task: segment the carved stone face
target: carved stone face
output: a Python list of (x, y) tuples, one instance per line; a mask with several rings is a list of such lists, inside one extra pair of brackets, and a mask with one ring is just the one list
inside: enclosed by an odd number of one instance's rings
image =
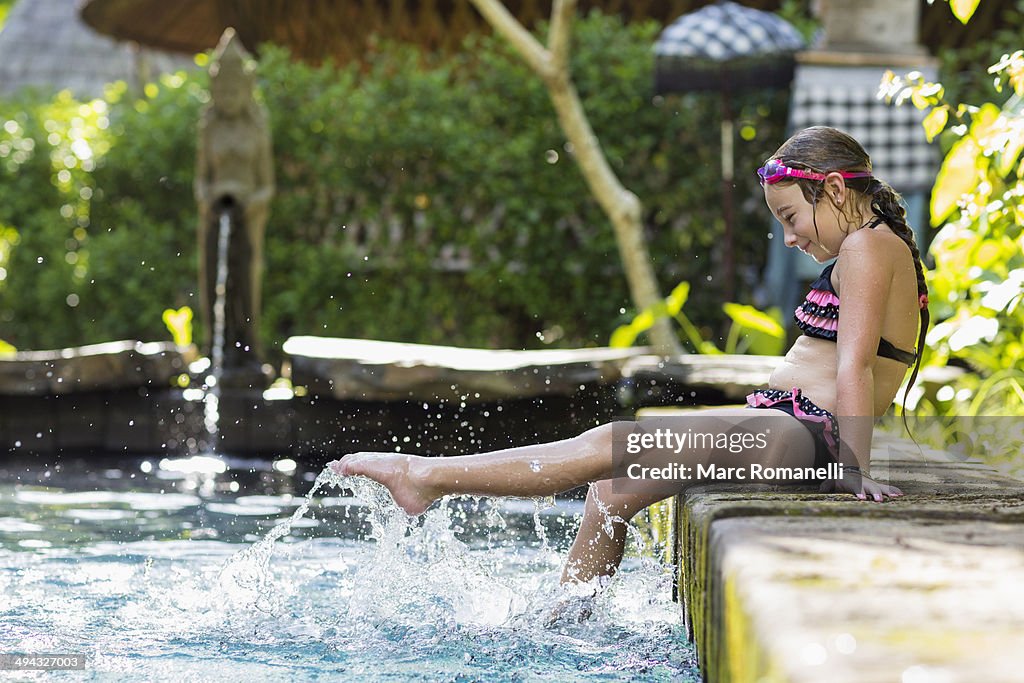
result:
[(228, 78), (226, 73), (211, 80), (210, 90), (213, 101), (214, 107), (223, 114), (229, 117), (237, 117), (243, 113), (252, 96), (251, 87), (247, 79), (243, 78)]

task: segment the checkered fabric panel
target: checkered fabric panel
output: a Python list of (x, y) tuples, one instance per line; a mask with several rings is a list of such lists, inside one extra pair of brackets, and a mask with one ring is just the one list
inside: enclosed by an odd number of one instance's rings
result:
[(721, 2), (682, 16), (663, 30), (655, 44), (654, 51), (657, 56), (702, 58), (723, 61), (735, 58), (762, 55), (768, 56), (800, 50), (805, 46), (803, 38), (792, 25), (774, 14), (745, 7), (734, 2)]
[(927, 142), (921, 123), (927, 112), (918, 110), (908, 103), (897, 108), (876, 97), (881, 72), (877, 70), (878, 78), (863, 79), (863, 74), (837, 75), (833, 73), (826, 77), (808, 78), (807, 67), (798, 66), (790, 113), (790, 128), (794, 131), (813, 125), (827, 125), (847, 132), (862, 144), (871, 157), (875, 174), (902, 193), (926, 191), (932, 187), (940, 164), (938, 147)]

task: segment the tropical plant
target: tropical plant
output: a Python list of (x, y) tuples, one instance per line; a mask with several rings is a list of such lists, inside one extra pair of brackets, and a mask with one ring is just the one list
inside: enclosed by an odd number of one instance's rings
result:
[(705, 354), (722, 354), (749, 353), (761, 355), (778, 355), (784, 348), (786, 334), (781, 322), (781, 311), (774, 307), (766, 313), (748, 305), (733, 303), (723, 303), (723, 312), (732, 320), (724, 349), (719, 349), (714, 342), (710, 341), (682, 310), (689, 297), (690, 285), (685, 281), (678, 284), (664, 300), (639, 312), (629, 323), (619, 326), (612, 334), (609, 345), (613, 347), (628, 347), (659, 318), (671, 318), (677, 321), (686, 341), (695, 352)]
[[(272, 355), (289, 335), (310, 334), (491, 347), (590, 346), (601, 344), (630, 305), (610, 223), (585, 186), (543, 87), (502, 39), (471, 35), (462, 51), (448, 57), (427, 56), (413, 46), (380, 43), (362, 64), (311, 66), (294, 62), (282, 49), (264, 48), (259, 63), (260, 90), (271, 114), (277, 186), (267, 230), (262, 340)], [(196, 117), (207, 96), (204, 72), (174, 73), (134, 94), (119, 86), (92, 102), (27, 93), (0, 102), (0, 275), (0, 337), (24, 350), (125, 339), (169, 338), (160, 314), (167, 308), (196, 307), (196, 215), (192, 194)], [(670, 283), (705, 276), (723, 227), (717, 206), (717, 140), (705, 133), (718, 111), (714, 96), (693, 95), (652, 98), (652, 43), (661, 27), (651, 21), (625, 25), (619, 17), (590, 14), (575, 25), (572, 67), (580, 96), (613, 169), (644, 201), (643, 222), (659, 282)], [(785, 93), (754, 93), (737, 101), (745, 143), (737, 148), (737, 164), (752, 167), (783, 137)], [(764, 214), (753, 203), (737, 207), (737, 259), (752, 264), (739, 289), (751, 287), (763, 258)], [(692, 318), (717, 324), (722, 314), (717, 289), (708, 286), (687, 305)], [(740, 192), (757, 189), (753, 178), (742, 178)]]
[(176, 310), (174, 309), (165, 309), (162, 315), (162, 319), (165, 325), (171, 333), (174, 343), (178, 346), (187, 346), (192, 343), (193, 331), (192, 321), (193, 319), (193, 312), (191, 308), (186, 305)]
[[(928, 112), (923, 124), (929, 139), (938, 139), (947, 151), (931, 195), (931, 222), (938, 231), (929, 249), (935, 267), (927, 274), (933, 319), (940, 321), (928, 332), (924, 364), (931, 367), (953, 366), (968, 370), (929, 394), (917, 386), (906, 407), (916, 409), (919, 415), (937, 417), (934, 426), (942, 444), (958, 441), (979, 444), (973, 419), (982, 416), (1024, 416), (1024, 219), (1024, 50), (1005, 55), (987, 70), (1003, 101), (968, 104), (947, 102), (942, 84), (926, 81), (918, 72), (900, 76), (890, 73), (882, 83), (881, 94), (898, 103), (908, 102)], [(959, 18), (966, 21), (978, 3), (950, 1)], [(1009, 438), (1004, 447), (1019, 457), (1024, 437), (1003, 432)], [(984, 448), (991, 450), (994, 444), (987, 440)]]

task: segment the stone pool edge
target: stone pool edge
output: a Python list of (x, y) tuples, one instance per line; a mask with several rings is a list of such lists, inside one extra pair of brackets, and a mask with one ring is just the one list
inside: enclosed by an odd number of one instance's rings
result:
[[(932, 453), (928, 459), (911, 458), (915, 445), (883, 436), (872, 451), (873, 468), (883, 467), (908, 496), (883, 504), (860, 502), (849, 497), (765, 486), (756, 491), (729, 485), (710, 485), (676, 498), (676, 554), (680, 599), (689, 638), (695, 643), (704, 679), (711, 682), (836, 681), (894, 681), (913, 669), (924, 677), (943, 676), (942, 680), (1011, 680), (1024, 663), (1011, 647), (1015, 633), (1024, 631), (1024, 610), (999, 610), (1001, 602), (1020, 598), (991, 590), (980, 593), (971, 589), (995, 577), (1011, 592), (1024, 583), (1024, 484), (981, 464)], [(974, 618), (962, 618), (955, 606), (968, 601)]]

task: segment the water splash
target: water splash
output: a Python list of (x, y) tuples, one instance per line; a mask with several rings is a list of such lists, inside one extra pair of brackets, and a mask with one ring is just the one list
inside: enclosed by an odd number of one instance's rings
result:
[(394, 502), (386, 488), (366, 478), (339, 476), (326, 467), (317, 477), (305, 499), (288, 520), (277, 525), (261, 540), (231, 558), (220, 573), (220, 587), (236, 604), (253, 607), (269, 614), (279, 613), (283, 606), (270, 568), (276, 542), (289, 534), (294, 526), (308, 511), (316, 493), (327, 485), (349, 490), (367, 508), (369, 551), (344, 582), (349, 616), (359, 615), (370, 623), (413, 626), (420, 626), (426, 621), (442, 624), (446, 623), (503, 624), (512, 614), (524, 611), (528, 603), (515, 588), (500, 577), (497, 567), (500, 557), (488, 560), (485, 555), (474, 552), (455, 535), (463, 529), (453, 522), (447, 498), (418, 518), (409, 517)]
[(274, 592), (271, 585), (273, 578), (270, 565), (275, 545), (278, 540), (290, 534), (294, 525), (306, 515), (317, 492), (327, 484), (344, 486), (353, 478), (337, 476), (329, 467), (325, 467), (315, 480), (304, 500), (287, 520), (273, 527), (264, 538), (234, 555), (221, 570), (219, 577), (219, 585), (234, 601), (253, 606), (262, 611), (273, 613), (278, 604), (274, 597)]
[[(561, 585), (553, 569), (564, 560), (550, 541), (541, 515), (556, 504), (553, 497), (533, 499), (533, 531), (540, 544), (525, 554), (488, 544), (487, 552), (474, 551), (457, 536), (466, 530), (458, 523), (467, 517), (454, 500), (446, 498), (419, 517), (410, 517), (395, 504), (386, 488), (366, 478), (341, 476), (326, 467), (316, 478), (310, 491), (289, 519), (275, 526), (264, 538), (232, 557), (220, 572), (220, 588), (235, 604), (273, 615), (283, 613), (286, 590), (276, 581), (270, 566), (275, 546), (309, 510), (316, 494), (329, 485), (348, 491), (366, 509), (368, 528), (363, 554), (339, 579), (338, 600), (345, 605), (346, 619), (357, 619), (371, 630), (382, 629), (400, 639), (405, 632), (429, 629), (435, 636), (468, 624), (494, 627), (511, 624), (532, 629), (552, 626), (551, 607), (585, 598), (586, 615), (606, 612), (615, 596), (607, 581), (584, 585)], [(652, 559), (642, 561), (652, 577), (651, 590), (670, 590), (665, 572)], [(496, 507), (490, 507), (483, 520), (499, 531), (508, 526)], [(643, 549), (643, 535), (629, 523), (626, 528), (638, 548)], [(510, 567), (520, 572), (513, 581)], [(614, 516), (607, 524), (624, 521)], [(522, 570), (529, 572), (524, 582)]]
[[(53, 651), (88, 651), (95, 671), (141, 673), (144, 678), (163, 678), (172, 670), (181, 678), (233, 677), (291, 680), (327, 675), (364, 680), (407, 680), (432, 672), (449, 679), (506, 679), (518, 676), (608, 680), (647, 678), (695, 681), (677, 606), (668, 599), (671, 580), (664, 568), (649, 573), (631, 558), (596, 602), (589, 622), (546, 628), (543, 622), (560, 594), (557, 572), (537, 560), (535, 526), (542, 524), (553, 554), (564, 541), (557, 529), (570, 530), (579, 502), (562, 500), (558, 516), (536, 501), (460, 498), (441, 502), (421, 517), (411, 518), (395, 506), (385, 488), (363, 478), (344, 478), (324, 469), (292, 513), (239, 553), (235, 544), (216, 540), (186, 541), (175, 535), (126, 543), (100, 542), (81, 548), (50, 547), (45, 554), (0, 552), (0, 590), (15, 586), (8, 608), (21, 615), (13, 646), (46, 645)], [(15, 584), (3, 585), (11, 567), (20, 567)], [(494, 538), (478, 533), (489, 525), (497, 530)], [(317, 528), (301, 523), (316, 518)]]

